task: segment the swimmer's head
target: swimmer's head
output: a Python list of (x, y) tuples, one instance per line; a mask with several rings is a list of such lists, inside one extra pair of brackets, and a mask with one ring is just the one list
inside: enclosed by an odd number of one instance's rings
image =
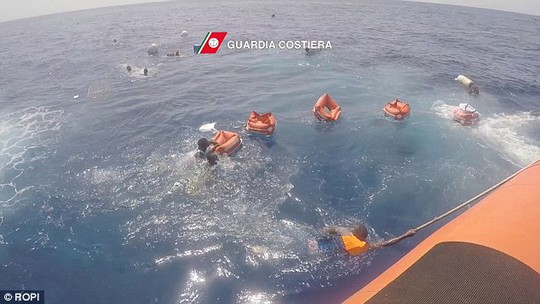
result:
[(127, 67), (127, 71), (130, 72), (131, 72), (132, 69), (131, 66), (128, 65)]
[(216, 165), (218, 161), (218, 156), (214, 153), (212, 153), (207, 156), (207, 160), (210, 166), (212, 166)]
[(199, 138), (197, 145), (198, 143), (198, 149), (202, 151), (205, 151), (208, 147), (210, 145), (209, 141), (205, 138), (201, 138), (200, 140)]
[(148, 74), (148, 69), (146, 68), (144, 68), (143, 72), (146, 77)]
[(366, 240), (368, 235), (368, 231), (366, 227), (362, 224), (360, 224), (360, 225), (353, 230), (352, 229), (352, 234), (357, 238), (362, 241), (364, 241)]

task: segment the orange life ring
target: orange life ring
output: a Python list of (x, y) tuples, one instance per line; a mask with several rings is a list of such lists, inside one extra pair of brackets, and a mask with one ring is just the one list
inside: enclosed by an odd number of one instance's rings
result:
[(269, 136), (273, 134), (275, 130), (276, 122), (275, 118), (272, 113), (268, 113), (260, 114), (254, 111), (253, 110), (247, 122), (246, 127), (247, 131), (254, 133), (258, 133), (263, 134)]
[(223, 154), (230, 155), (234, 153), (241, 147), (242, 141), (239, 134), (233, 132), (225, 131), (218, 131), (213, 138), (214, 141), (218, 143), (218, 145), (214, 151), (219, 154)]
[(407, 117), (410, 113), (410, 107), (408, 103), (398, 100), (400, 99), (395, 99), (394, 101), (390, 102), (387, 103), (383, 109), (384, 112), (386, 116), (388, 116), (392, 117), (397, 120), (401, 120)]
[(327, 121), (334, 121), (338, 120), (341, 114), (341, 107), (332, 99), (328, 93), (326, 93), (320, 97), (315, 104), (312, 110), (316, 118), (320, 120)]

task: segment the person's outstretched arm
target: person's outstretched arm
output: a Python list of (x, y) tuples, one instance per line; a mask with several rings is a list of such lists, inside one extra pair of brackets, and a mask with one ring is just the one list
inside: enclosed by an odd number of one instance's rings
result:
[(381, 248), (384, 247), (388, 247), (396, 244), (406, 238), (411, 236), (415, 234), (415, 231), (411, 229), (412, 230), (407, 231), (405, 234), (395, 238), (381, 242), (377, 243), (370, 244), (370, 248), (375, 249)]
[(324, 228), (324, 231), (329, 234), (338, 235), (351, 235), (352, 233), (347, 229), (342, 227), (334, 226), (328, 226)]

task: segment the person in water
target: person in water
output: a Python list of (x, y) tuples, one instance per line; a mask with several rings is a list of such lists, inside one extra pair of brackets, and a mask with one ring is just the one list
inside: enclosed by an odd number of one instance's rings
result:
[(127, 67), (127, 71), (130, 72), (132, 71), (132, 68), (129, 64)]
[(354, 256), (366, 253), (370, 249), (374, 249), (393, 245), (399, 241), (395, 239), (377, 243), (368, 243), (367, 239), (368, 235), (368, 230), (363, 224), (359, 224), (356, 228), (350, 230), (346, 228), (333, 226), (325, 227), (324, 231), (329, 235), (316, 241), (312, 241), (309, 245), (310, 250), (328, 255), (332, 255), (342, 253), (346, 253), (349, 255)]
[(180, 54), (178, 50), (175, 52), (171, 53), (167, 53), (167, 56), (170, 57), (180, 56)]
[(144, 76), (148, 76), (148, 69), (146, 68), (144, 68), (143, 72)]
[(479, 93), (479, 89), (476, 85), (472, 84), (471, 85), (468, 90), (468, 93), (471, 95), (478, 95)]
[(202, 159), (206, 159), (208, 162), (210, 166), (215, 166), (213, 165), (217, 164), (218, 158), (216, 154), (214, 152), (218, 145), (218, 143), (213, 140), (209, 140), (205, 138), (200, 138), (197, 143), (198, 145), (198, 149), (195, 155), (195, 157)]

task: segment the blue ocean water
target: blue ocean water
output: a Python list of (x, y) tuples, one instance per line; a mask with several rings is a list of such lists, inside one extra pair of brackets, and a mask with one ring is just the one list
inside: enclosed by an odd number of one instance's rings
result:
[[(402, 2), (255, 2), (251, 1), (207, 2), (196, 1), (124, 6), (39, 17), (0, 24), (0, 254), (0, 289), (44, 289), (47, 303), (334, 303), (346, 297), (408, 251), (431, 231), (423, 232), (391, 248), (352, 258), (310, 255), (305, 243), (319, 236), (324, 225), (350, 226), (360, 221), (369, 227), (372, 241), (391, 238), (434, 217), (492, 185), (540, 156), (540, 77), (540, 23), (538, 17), (480, 9)], [(194, 55), (192, 48), (209, 31), (227, 31), (229, 40), (330, 40), (333, 48), (308, 57), (303, 50), (228, 50), (223, 46), (217, 55)], [(218, 128), (242, 133), (244, 147), (232, 158), (224, 158), (212, 173), (193, 159), (202, 124), (216, 121)], [(274, 112), (279, 123), (272, 140), (248, 136), (241, 128), (252, 110)], [(311, 112), (314, 101), (326, 91), (344, 108), (341, 120), (333, 124), (316, 122)], [(478, 126), (464, 127), (451, 121), (451, 110), (460, 102), (469, 102), (482, 113)], [(411, 103), (412, 116), (400, 124), (383, 118), (381, 106), (397, 97)], [(480, 87), (481, 95), (471, 98), (453, 79), (460, 74), (469, 75)], [(150, 57), (146, 51), (151, 42), (160, 44), (160, 54)], [(164, 54), (179, 49), (184, 56), (170, 59)], [(149, 77), (140, 76), (143, 68), (149, 68)], [(134, 67), (132, 74), (126, 71), (127, 64)]]

